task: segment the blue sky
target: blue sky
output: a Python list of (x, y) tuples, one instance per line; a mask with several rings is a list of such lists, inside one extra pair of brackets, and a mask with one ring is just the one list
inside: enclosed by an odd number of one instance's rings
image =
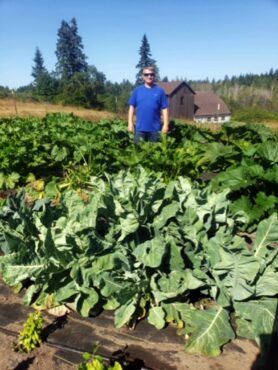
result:
[(231, 1), (217, 0), (101, 0), (0, 0), (0, 85), (15, 88), (32, 82), (31, 73), (36, 46), (41, 50), (46, 68), (50, 71), (54, 70), (56, 61), (55, 53), (57, 38), (57, 32), (62, 20), (69, 22), (74, 16), (77, 20), (79, 31), (89, 63), (94, 65), (105, 74), (108, 80), (120, 82), (125, 78), (134, 83), (142, 36), (146, 34), (150, 44), (152, 55), (160, 69), (161, 78), (166, 75), (171, 79), (181, 78), (192, 79), (222, 79), (226, 75), (230, 76), (248, 73), (258, 73), (267, 72), (271, 68), (278, 69), (278, 0), (235, 0)]

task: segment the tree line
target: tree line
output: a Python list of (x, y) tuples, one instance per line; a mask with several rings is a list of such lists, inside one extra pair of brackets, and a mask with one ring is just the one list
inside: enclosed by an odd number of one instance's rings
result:
[[(62, 21), (57, 33), (57, 40), (55, 53), (57, 60), (54, 71), (49, 72), (45, 67), (43, 55), (39, 47), (36, 48), (33, 63), (31, 76), (33, 77), (33, 81), (29, 85), (20, 87), (15, 91), (17, 98), (41, 101), (80, 106), (87, 108), (105, 109), (110, 111), (122, 113), (126, 110), (128, 99), (134, 86), (142, 83), (142, 71), (145, 66), (155, 66), (158, 76), (159, 73), (156, 62), (151, 56), (150, 45), (145, 34), (142, 39), (142, 44), (139, 51), (140, 58), (136, 67), (138, 71), (136, 77), (136, 81), (135, 85), (126, 79), (119, 83), (114, 83), (106, 79), (105, 74), (97, 69), (94, 65), (88, 65), (86, 53), (85, 55), (81, 36), (79, 35), (77, 21), (73, 17), (70, 22)], [(9, 97), (13, 91), (6, 87), (0, 86), (0, 97)]]
[(258, 74), (253, 74), (249, 73), (231, 77), (225, 76), (223, 80), (210, 80), (188, 81), (188, 82), (194, 90), (211, 90), (222, 97), (232, 111), (233, 112), (249, 108), (258, 109), (269, 111), (276, 111), (278, 114), (278, 70), (270, 69), (269, 72)]
[[(108, 110), (121, 113), (126, 111), (128, 99), (133, 88), (142, 83), (142, 71), (145, 66), (155, 66), (158, 81), (169, 81), (167, 76), (160, 78), (157, 62), (152, 57), (150, 46), (146, 35), (143, 36), (139, 50), (139, 60), (136, 66), (137, 72), (135, 78), (135, 85), (126, 79), (119, 83), (107, 80), (105, 74), (92, 65), (88, 64), (81, 37), (79, 33), (76, 19), (72, 18), (70, 22), (62, 21), (57, 33), (56, 53), (57, 61), (54, 71), (50, 72), (45, 68), (43, 54), (38, 46), (35, 51), (31, 75), (33, 79), (32, 83), (26, 86), (19, 87), (16, 91), (16, 97), (56, 103)], [(195, 90), (211, 90), (223, 98), (233, 112), (247, 108), (254, 108), (278, 111), (278, 69), (272, 69), (268, 72), (260, 74), (248, 74), (230, 77), (225, 76), (223, 80), (186, 80), (186, 78), (176, 78), (185, 81)], [(0, 97), (10, 96), (11, 92), (9, 88), (0, 86)]]

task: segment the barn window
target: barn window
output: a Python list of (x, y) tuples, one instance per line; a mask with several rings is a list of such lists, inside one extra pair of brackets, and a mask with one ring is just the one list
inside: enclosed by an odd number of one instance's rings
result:
[(184, 103), (184, 98), (182, 95), (180, 98), (180, 105), (183, 105)]

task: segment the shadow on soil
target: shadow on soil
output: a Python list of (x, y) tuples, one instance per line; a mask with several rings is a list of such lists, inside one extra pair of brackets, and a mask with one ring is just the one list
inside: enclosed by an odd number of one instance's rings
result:
[[(119, 350), (112, 353), (110, 357), (102, 356), (108, 363), (114, 363), (112, 362), (117, 361), (123, 365), (124, 370), (136, 370), (147, 369), (151, 370), (151, 368), (146, 368), (143, 360), (137, 358), (130, 360), (130, 354), (128, 351), (128, 345), (123, 350)], [(47, 342), (48, 337), (53, 333), (59, 330), (63, 329), (68, 322), (68, 318), (66, 314), (65, 316), (58, 317), (50, 324), (45, 327), (42, 332), (42, 338), (43, 342)], [(65, 352), (61, 354), (57, 357), (64, 360), (70, 360), (74, 361), (71, 363), (78, 363), (82, 362), (82, 356), (78, 355), (74, 356), (74, 349), (67, 347), (69, 348), (65, 348)], [(34, 357), (31, 362), (27, 360), (21, 363), (18, 368), (13, 370), (21, 370), (28, 369), (29, 364), (33, 363)], [(80, 357), (79, 361), (76, 360)], [(68, 353), (72, 351), (73, 353)], [(70, 357), (73, 355), (72, 359)]]
[[(128, 348), (127, 346), (124, 350), (120, 350), (113, 353), (111, 357), (115, 360), (121, 363), (121, 364), (125, 364), (124, 366), (124, 370), (140, 370), (143, 368), (145, 368), (145, 364), (143, 360), (139, 359), (133, 359), (131, 362), (129, 359), (130, 354), (129, 354), (127, 350)], [(150, 368), (147, 369), (151, 370)]]
[(63, 329), (66, 324), (68, 321), (67, 315), (62, 315), (64, 316), (58, 317), (50, 324), (45, 327), (42, 331), (42, 341), (45, 342), (49, 336), (51, 334), (57, 330), (59, 329)]
[(35, 356), (30, 358), (29, 358), (20, 362), (13, 370), (27, 370), (29, 367), (34, 361), (35, 360)]

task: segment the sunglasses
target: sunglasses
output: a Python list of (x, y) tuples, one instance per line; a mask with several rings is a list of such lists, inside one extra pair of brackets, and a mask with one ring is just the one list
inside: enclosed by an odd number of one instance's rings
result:
[(144, 73), (143, 76), (146, 77), (153, 77), (156, 75), (153, 73)]

